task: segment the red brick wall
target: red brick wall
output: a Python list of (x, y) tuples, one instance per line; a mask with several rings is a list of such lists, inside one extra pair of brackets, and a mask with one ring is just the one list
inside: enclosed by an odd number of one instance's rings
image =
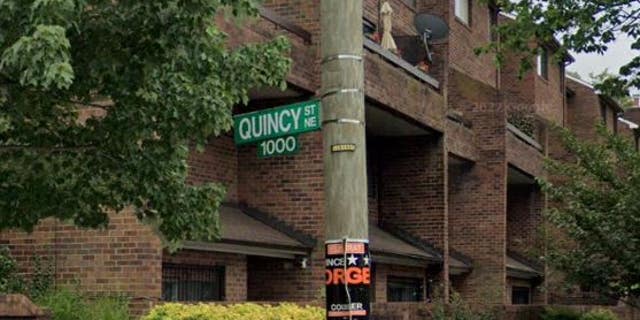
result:
[[(311, 276), (308, 272), (309, 268), (303, 270), (299, 261), (261, 257), (248, 257), (248, 299), (251, 301), (306, 301), (303, 297), (309, 297), (317, 300), (321, 294), (321, 290), (325, 287), (312, 286), (318, 292), (312, 293), (308, 292), (309, 281)], [(324, 271), (315, 269), (315, 272), (320, 272), (320, 280), (317, 275), (313, 275), (313, 281), (322, 281), (324, 278)]]
[(166, 263), (190, 265), (203, 266), (225, 266), (225, 301), (235, 302), (247, 300), (247, 257), (243, 255), (215, 252), (210, 252), (190, 250), (180, 250), (172, 254), (165, 251), (163, 255), (163, 262)]
[[(405, 0), (387, 0), (393, 9), (392, 22), (392, 34), (395, 36), (416, 35), (416, 32), (413, 21), (415, 13), (415, 9), (407, 4)], [(378, 27), (379, 32), (382, 32), (382, 26), (380, 21), (378, 21), (379, 11), (379, 6), (386, 1), (378, 0), (364, 0), (364, 17)]]
[[(534, 177), (541, 177), (543, 174), (543, 164), (545, 155), (542, 151), (535, 148), (527, 143), (510, 131), (507, 131), (507, 142), (506, 155), (508, 162), (523, 171)], [(544, 144), (544, 141), (539, 143)]]
[(408, 232), (442, 249), (446, 247), (447, 234), (446, 215), (446, 192), (445, 161), (442, 137), (411, 137), (389, 138), (382, 141), (380, 149), (385, 151), (381, 155), (381, 178), (380, 191), (381, 219), (399, 227)]
[(322, 136), (320, 132), (303, 134), (299, 136), (300, 150), (296, 156), (277, 157), (268, 159), (258, 159), (256, 146), (243, 146), (238, 149), (238, 192), (240, 201), (265, 212), (284, 222), (297, 230), (314, 237), (318, 240), (318, 244), (312, 254), (310, 267), (291, 274), (299, 285), (289, 290), (287, 300), (298, 301), (302, 300), (307, 301), (319, 298), (324, 276), (323, 270), (324, 208), (324, 194), (322, 150)]
[(56, 284), (74, 287), (78, 284), (80, 289), (91, 294), (112, 294), (116, 292), (131, 296), (133, 312), (139, 314), (161, 298), (161, 271), (162, 249), (160, 241), (150, 228), (143, 225), (130, 213), (123, 213), (116, 215), (110, 215), (110, 224), (107, 230), (84, 230), (50, 219), (41, 222), (32, 234), (21, 232), (0, 232), (0, 243), (6, 243), (17, 260), (22, 271), (26, 273), (32, 272), (32, 258), (39, 256), (53, 263)]
[(581, 83), (568, 79), (567, 80), (567, 86), (576, 93), (574, 96), (568, 99), (568, 109), (569, 113), (568, 126), (576, 135), (577, 137), (586, 141), (591, 141), (597, 137), (596, 126), (601, 121), (600, 104), (599, 97), (594, 93), (593, 89)]
[(188, 161), (189, 167), (189, 177), (188, 179), (190, 183), (199, 184), (211, 182), (217, 182), (223, 184), (226, 189), (226, 200), (232, 202), (237, 202), (237, 152), (232, 136), (224, 135), (210, 140), (209, 144), (205, 148), (204, 152), (200, 153), (195, 151), (191, 153)]
[(514, 251), (524, 256), (529, 257), (540, 255), (542, 248), (542, 243), (539, 234), (542, 221), (543, 198), (541, 192), (537, 186), (533, 185), (513, 185), (509, 184), (507, 190), (507, 226), (508, 248), (510, 251)]
[(365, 91), (367, 98), (396, 111), (421, 124), (428, 126), (437, 130), (444, 131), (445, 107), (443, 96), (437, 91), (428, 85), (418, 80), (411, 76), (403, 70), (395, 67), (382, 59), (375, 54), (371, 53), (367, 53), (365, 57)]
[(475, 0), (470, 0), (470, 25), (468, 26), (459, 21), (455, 16), (454, 5), (454, 1), (449, 1), (449, 14), (448, 18), (450, 30), (448, 41), (449, 45), (449, 65), (477, 80), (494, 87), (498, 86), (496, 84), (497, 68), (493, 60), (493, 56), (489, 54), (479, 56), (475, 56), (474, 49), (487, 45), (490, 40), (490, 22), (489, 9), (485, 2)]
[(506, 295), (504, 291), (506, 278), (505, 267), (506, 235), (506, 192), (507, 166), (505, 153), (506, 143), (506, 113), (503, 107), (497, 103), (499, 97), (492, 87), (477, 81), (462, 73), (450, 70), (449, 81), (449, 100), (471, 120), (476, 138), (480, 142), (478, 146), (478, 161), (473, 165), (457, 172), (451, 172), (449, 178), (449, 196), (448, 200), (449, 212), (449, 244), (451, 248), (472, 258), (474, 263), (472, 272), (459, 282), (458, 289), (463, 297), (472, 304), (484, 303), (488, 300), (494, 304), (504, 303)]

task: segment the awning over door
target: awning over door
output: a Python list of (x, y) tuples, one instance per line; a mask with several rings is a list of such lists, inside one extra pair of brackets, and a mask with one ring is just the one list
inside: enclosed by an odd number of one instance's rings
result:
[(511, 277), (522, 279), (532, 279), (542, 277), (544, 274), (542, 270), (536, 266), (530, 263), (519, 257), (517, 257), (511, 254), (507, 254), (506, 264), (507, 270), (507, 275)]
[(232, 253), (279, 258), (293, 259), (297, 256), (304, 256), (308, 255), (313, 246), (305, 241), (298, 239), (287, 232), (282, 230), (278, 230), (272, 226), (276, 224), (276, 220), (272, 225), (263, 222), (264, 219), (253, 217), (248, 214), (249, 210), (245, 210), (228, 206), (221, 206), (220, 210), (221, 238), (215, 242), (186, 241), (184, 247), (186, 249), (201, 250)]

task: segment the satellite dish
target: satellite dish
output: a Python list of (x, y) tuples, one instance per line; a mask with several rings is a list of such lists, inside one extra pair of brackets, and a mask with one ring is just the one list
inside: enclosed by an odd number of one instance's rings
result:
[(432, 40), (439, 40), (447, 37), (449, 30), (448, 26), (443, 19), (437, 16), (429, 14), (419, 14), (414, 17), (414, 24), (417, 31), (420, 35), (424, 44), (425, 48), (427, 52), (427, 58), (430, 63), (433, 62), (430, 46)]

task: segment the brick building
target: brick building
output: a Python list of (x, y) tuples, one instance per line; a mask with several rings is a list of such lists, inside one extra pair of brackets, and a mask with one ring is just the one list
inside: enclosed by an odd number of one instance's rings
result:
[[(490, 55), (477, 57), (472, 50), (493, 40), (491, 25), (508, 22), (509, 18), (477, 0), (388, 0), (394, 10), (393, 31), (402, 53), (396, 55), (380, 47), (370, 35), (378, 30), (380, 0), (365, 0), (363, 21), (367, 140), (367, 164), (371, 249), (374, 261), (373, 308), (375, 315), (406, 315), (410, 320), (425, 313), (436, 290), (447, 296), (453, 289), (470, 303), (497, 305), (547, 303), (544, 265), (534, 258), (542, 246), (536, 234), (546, 202), (534, 179), (543, 176), (542, 159), (559, 151), (548, 131), (550, 123), (567, 126), (576, 131), (592, 129), (600, 114), (579, 111), (581, 107), (606, 105), (612, 127), (617, 126), (615, 105), (581, 83), (566, 82), (564, 67), (571, 59), (555, 64), (550, 59), (555, 44), (540, 44), (544, 49), (537, 60), (536, 69), (517, 79), (517, 56), (499, 70)], [(231, 133), (211, 139), (203, 153), (193, 153), (190, 159), (190, 182), (220, 181), (227, 187), (227, 202), (220, 210), (222, 230), (220, 242), (187, 242), (176, 254), (165, 251), (156, 233), (126, 212), (113, 216), (108, 230), (81, 230), (58, 221), (45, 221), (31, 234), (14, 231), (0, 234), (0, 243), (7, 243), (27, 273), (31, 256), (40, 255), (54, 262), (57, 283), (64, 284), (77, 283), (91, 293), (124, 292), (131, 296), (138, 313), (160, 301), (289, 301), (313, 303), (323, 302), (324, 274), (322, 134), (315, 132), (300, 135), (301, 147), (297, 155), (260, 159), (255, 146), (235, 146)], [(320, 89), (319, 36), (319, 1), (265, 0), (259, 19), (242, 28), (221, 18), (215, 22), (230, 36), (231, 45), (265, 40), (284, 33), (292, 42), (293, 67), (288, 77), (289, 89), (261, 88), (251, 92), (249, 106), (238, 106), (236, 114), (312, 99)], [(427, 73), (413, 66), (424, 57), (412, 19), (421, 12), (440, 16), (449, 26), (449, 38), (434, 43), (435, 60)]]

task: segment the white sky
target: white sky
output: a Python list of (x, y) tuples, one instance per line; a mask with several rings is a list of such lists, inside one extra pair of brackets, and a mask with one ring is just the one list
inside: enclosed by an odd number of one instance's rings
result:
[[(632, 40), (625, 35), (621, 35), (615, 42), (610, 45), (608, 50), (603, 56), (595, 53), (583, 54), (573, 54), (576, 60), (575, 62), (568, 67), (568, 70), (578, 72), (584, 80), (589, 80), (589, 73), (597, 74), (608, 68), (609, 72), (617, 74), (621, 66), (629, 62), (631, 59), (640, 54), (640, 50), (632, 50), (630, 47)], [(638, 93), (637, 91), (633, 93)]]

